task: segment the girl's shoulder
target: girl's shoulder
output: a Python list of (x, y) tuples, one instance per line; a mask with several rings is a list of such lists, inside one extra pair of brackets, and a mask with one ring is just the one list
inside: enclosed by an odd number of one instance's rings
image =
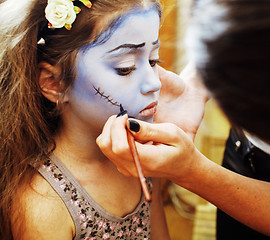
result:
[(65, 205), (61, 199), (45, 179), (41, 175), (37, 173), (29, 184), (22, 184), (19, 188), (12, 206), (12, 228), (14, 239), (30, 239), (72, 239), (75, 234), (75, 229), (73, 221)]

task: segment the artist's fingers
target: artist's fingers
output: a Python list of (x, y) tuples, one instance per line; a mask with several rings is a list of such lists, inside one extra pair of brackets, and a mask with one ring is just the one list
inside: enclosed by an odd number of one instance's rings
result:
[(156, 143), (160, 143), (168, 145), (174, 145), (179, 142), (179, 136), (184, 133), (183, 132), (180, 128), (175, 125), (170, 123), (166, 123), (156, 124), (149, 123), (135, 119), (129, 119), (127, 123), (128, 128), (131, 130), (135, 138), (141, 141), (152, 141)]
[[(153, 124), (137, 120), (138, 119), (127, 119), (127, 115), (117, 118), (114, 116), (109, 119), (105, 125), (102, 134), (97, 138), (97, 143), (102, 151), (117, 167), (119, 171), (126, 175), (138, 176), (136, 168), (128, 145), (126, 133), (126, 124), (131, 129), (134, 137), (141, 141), (135, 141), (144, 176), (161, 177), (171, 178), (169, 176), (177, 176), (180, 168), (184, 175), (187, 174), (192, 164), (189, 160), (191, 154), (195, 152), (193, 143), (180, 128), (173, 124), (168, 123), (158, 124)], [(145, 144), (145, 142), (150, 142), (151, 140), (154, 144)], [(183, 171), (183, 166), (185, 167)]]
[(181, 95), (183, 92), (185, 88), (185, 84), (183, 80), (181, 79), (179, 75), (175, 74), (174, 72), (168, 71), (163, 68), (159, 66), (158, 67), (158, 71), (160, 80), (162, 84), (161, 91), (161, 95), (166, 95), (170, 94), (175, 95)]
[(132, 160), (131, 156), (128, 141), (127, 142), (126, 122), (128, 117), (127, 114), (116, 119), (115, 120), (112, 125), (110, 131), (111, 138), (112, 142), (111, 151), (120, 156), (122, 156), (128, 160)]
[(125, 175), (127, 176), (130, 175), (134, 176), (138, 176), (137, 171), (135, 167), (134, 161), (131, 154), (130, 147), (128, 143), (127, 136), (127, 131), (126, 127), (127, 115), (123, 115), (125, 116), (117, 118), (114, 122), (113, 121), (110, 131), (112, 144), (111, 147), (110, 154), (109, 158), (117, 165), (119, 171)]
[[(193, 155), (195, 148), (192, 142), (186, 134), (179, 128), (176, 125), (164, 123), (165, 124), (152, 124), (133, 119), (133, 121), (139, 123), (140, 126), (138, 131), (138, 125), (135, 130), (138, 132), (133, 132), (135, 139), (139, 139), (143, 141), (148, 141), (152, 140), (154, 143), (150, 145), (143, 144), (136, 142), (136, 144), (142, 167), (145, 176), (160, 177), (168, 178), (169, 179), (173, 179), (173, 176), (179, 176), (179, 169), (181, 169), (181, 175), (187, 175), (191, 165), (190, 156)], [(130, 127), (134, 130), (134, 126)]]
[[(111, 116), (107, 121), (104, 127), (102, 132), (96, 140), (97, 144), (105, 156), (111, 160), (117, 167), (118, 171), (127, 176), (136, 175), (136, 171), (134, 171), (134, 166), (127, 141), (126, 129), (126, 125), (127, 115), (126, 115), (116, 118), (116, 116)], [(134, 172), (133, 174), (129, 172)]]
[(116, 116), (117, 115), (112, 115), (107, 121), (104, 126), (101, 134), (97, 137), (96, 142), (98, 146), (99, 146), (102, 151), (104, 150), (105, 151), (106, 149), (111, 147), (111, 143), (110, 130), (112, 122), (115, 120)]

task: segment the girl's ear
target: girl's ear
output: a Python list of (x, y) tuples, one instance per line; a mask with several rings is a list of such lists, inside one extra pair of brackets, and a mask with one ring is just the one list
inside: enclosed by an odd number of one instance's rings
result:
[(40, 88), (41, 86), (42, 93), (46, 98), (52, 102), (56, 103), (59, 99), (60, 94), (61, 96), (62, 90), (60, 84), (60, 77), (61, 71), (60, 67), (54, 66), (50, 64), (45, 62), (42, 62), (38, 64), (40, 71), (39, 82)]

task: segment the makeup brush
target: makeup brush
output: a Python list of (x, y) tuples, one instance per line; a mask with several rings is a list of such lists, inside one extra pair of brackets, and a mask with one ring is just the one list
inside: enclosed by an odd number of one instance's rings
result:
[[(140, 162), (139, 157), (135, 143), (134, 137), (133, 136), (129, 129), (127, 129), (127, 138), (129, 146), (136, 168), (139, 178), (140, 182), (145, 198), (147, 201), (151, 201), (151, 197), (146, 181), (146, 179), (143, 174), (142, 169)], [(117, 115), (119, 116), (123, 115), (128, 112), (125, 110), (124, 109), (120, 103), (120, 113)]]

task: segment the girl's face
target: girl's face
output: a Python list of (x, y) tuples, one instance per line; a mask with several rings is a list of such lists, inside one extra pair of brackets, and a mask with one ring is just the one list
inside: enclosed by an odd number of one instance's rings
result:
[(158, 99), (161, 84), (159, 80), (156, 63), (159, 63), (159, 43), (158, 39), (159, 31), (159, 24), (160, 20), (158, 14), (155, 10), (150, 10), (137, 13), (131, 13), (115, 28), (113, 33), (105, 43), (94, 46), (90, 45), (83, 49), (78, 57), (77, 63), (78, 74), (74, 84), (69, 94), (69, 105), (73, 113), (82, 120), (103, 125), (109, 116), (120, 113), (120, 103), (127, 110), (129, 115), (142, 120), (152, 122)]

